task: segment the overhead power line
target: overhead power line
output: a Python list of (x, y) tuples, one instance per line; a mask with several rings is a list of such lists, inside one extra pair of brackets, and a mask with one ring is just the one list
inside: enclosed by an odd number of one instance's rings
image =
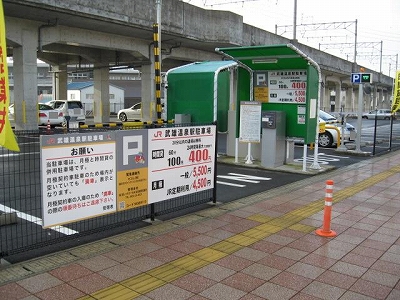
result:
[(235, 4), (240, 3), (244, 4), (246, 2), (251, 2), (262, 1), (260, 0), (230, 0), (225, 2), (209, 4), (206, 4), (206, 2), (208, 1), (204, 0), (204, 6), (218, 6), (230, 4)]
[[(298, 24), (295, 26), (297, 27), (302, 27), (305, 28), (301, 30), (307, 31), (328, 30), (347, 29), (353, 25), (357, 23), (357, 20), (355, 21), (338, 22), (322, 23)], [(287, 32), (289, 32), (293, 31), (293, 25), (275, 25), (275, 34), (283, 35)], [(278, 28), (284, 28), (284, 32), (280, 33), (278, 33)], [(354, 33), (356, 32), (351, 32)]]

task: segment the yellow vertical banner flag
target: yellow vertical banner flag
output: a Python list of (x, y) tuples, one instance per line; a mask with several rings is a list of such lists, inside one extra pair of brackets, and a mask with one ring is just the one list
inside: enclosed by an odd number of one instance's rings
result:
[(399, 69), (396, 73), (394, 89), (393, 94), (392, 107), (391, 112), (394, 113), (400, 109), (400, 71)]
[(17, 142), (8, 117), (9, 97), (8, 70), (6, 48), (6, 40), (5, 23), (3, 5), (2, 0), (0, 0), (0, 145), (10, 150), (16, 151), (20, 151), (19, 147)]

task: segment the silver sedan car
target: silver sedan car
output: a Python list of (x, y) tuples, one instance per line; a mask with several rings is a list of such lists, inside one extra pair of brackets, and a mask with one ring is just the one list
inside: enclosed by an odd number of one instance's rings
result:
[[(390, 109), (377, 109), (379, 110), (375, 110), (368, 112), (370, 113), (364, 113), (362, 116), (363, 119), (376, 119), (374, 118), (388, 120), (391, 118), (392, 114)], [(393, 114), (393, 118), (395, 119), (396, 118), (395, 114)]]

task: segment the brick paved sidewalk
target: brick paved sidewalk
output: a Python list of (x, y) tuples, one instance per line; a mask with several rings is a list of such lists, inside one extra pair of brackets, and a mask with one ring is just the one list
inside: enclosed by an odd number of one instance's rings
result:
[[(44, 257), (5, 267), (0, 268), (0, 299), (197, 299), (227, 300), (274, 299), (400, 299), (400, 164), (400, 153), (395, 152), (275, 189), (226, 204), (214, 206), (190, 215), (164, 222), (158, 222), (148, 227)], [(327, 238), (316, 235), (314, 231), (322, 226), (325, 190), (325, 181), (331, 178), (334, 182), (332, 217), (331, 228), (337, 233), (337, 237)]]

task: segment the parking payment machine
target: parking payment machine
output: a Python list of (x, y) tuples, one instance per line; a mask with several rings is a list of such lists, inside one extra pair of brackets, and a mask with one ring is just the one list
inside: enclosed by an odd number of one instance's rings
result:
[(261, 157), (261, 164), (263, 167), (272, 168), (284, 165), (286, 152), (285, 148), (286, 144), (285, 138), (286, 128), (286, 116), (284, 111), (262, 111), (262, 134)]

